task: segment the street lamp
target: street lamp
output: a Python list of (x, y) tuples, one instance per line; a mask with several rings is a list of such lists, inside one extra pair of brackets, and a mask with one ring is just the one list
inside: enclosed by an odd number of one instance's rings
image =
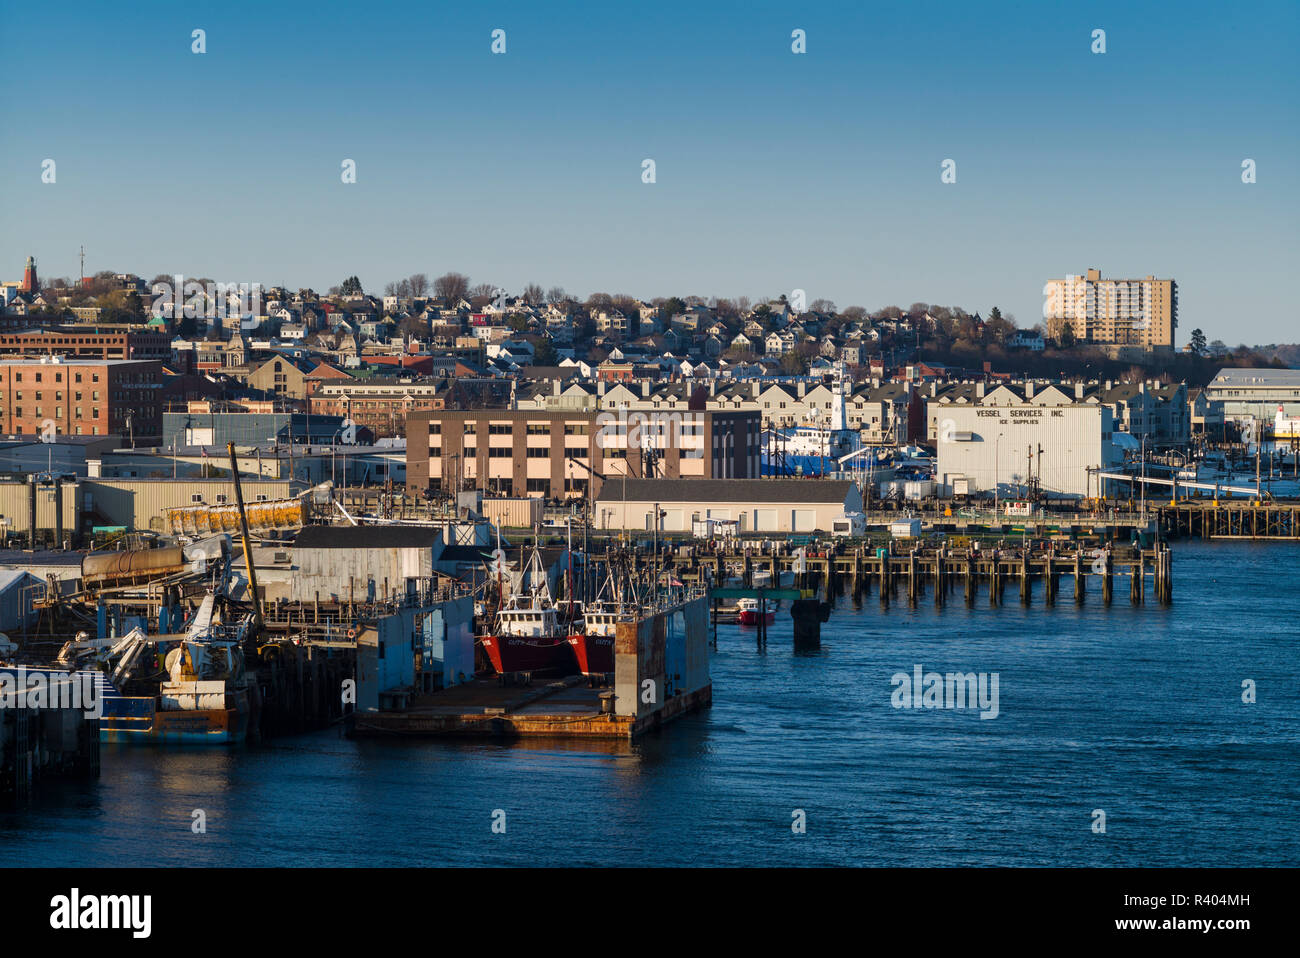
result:
[(1141, 438), (1140, 454), (1141, 458), (1140, 474), (1141, 476), (1141, 492), (1140, 496), (1142, 520), (1145, 521), (1145, 496), (1146, 488), (1145, 477), (1146, 468), (1145, 446), (1146, 436), (1145, 432)]
[(1003, 437), (1003, 433), (999, 433), (995, 441), (995, 519), (999, 513), (1000, 470), (1000, 441)]

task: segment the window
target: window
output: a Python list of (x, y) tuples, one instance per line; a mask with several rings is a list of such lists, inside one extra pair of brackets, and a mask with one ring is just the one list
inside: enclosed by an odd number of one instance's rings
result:
[(527, 447), (527, 458), (538, 458), (542, 459), (550, 457), (550, 449), (547, 447)]
[(201, 493), (195, 493), (191, 495), (191, 502), (196, 503), (203, 503), (203, 498)]
[(491, 447), (489, 450), (489, 458), (511, 458), (513, 453), (512, 449), (508, 447)]
[(584, 436), (588, 435), (588, 424), (584, 423), (579, 424), (565, 423), (565, 436)]
[(509, 424), (498, 424), (494, 423), (489, 425), (489, 435), (513, 435), (513, 427)]
[(548, 424), (541, 424), (529, 423), (526, 427), (526, 434), (530, 436), (550, 436), (550, 428)]

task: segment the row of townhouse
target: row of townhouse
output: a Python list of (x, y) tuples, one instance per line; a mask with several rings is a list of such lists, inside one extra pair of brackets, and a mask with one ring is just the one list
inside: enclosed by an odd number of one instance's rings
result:
[[(515, 407), (522, 410), (585, 410), (610, 412), (683, 413), (694, 410), (758, 413), (763, 429), (783, 428), (812, 423), (830, 426), (836, 397), (830, 386), (821, 382), (777, 382), (758, 380), (735, 382), (712, 380), (698, 385), (684, 381), (664, 382), (648, 380), (614, 381), (573, 378), (535, 381), (520, 385)], [(923, 427), (923, 406), (919, 392), (909, 382), (866, 382), (856, 384), (844, 398), (846, 427), (859, 431), (864, 442), (875, 444), (902, 444), (919, 438)]]

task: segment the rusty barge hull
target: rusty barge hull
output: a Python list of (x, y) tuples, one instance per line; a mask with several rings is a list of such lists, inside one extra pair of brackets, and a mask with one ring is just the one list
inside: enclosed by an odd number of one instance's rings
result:
[(601, 712), (598, 706), (579, 711), (559, 709), (549, 712), (538, 706), (529, 706), (526, 711), (500, 713), (486, 710), (455, 712), (446, 708), (375, 712), (356, 715), (352, 731), (354, 735), (366, 737), (400, 736), (461, 738), (466, 737), (509, 739), (536, 738), (577, 738), (631, 741), (684, 715), (712, 705), (712, 688), (710, 684), (691, 693), (676, 696), (655, 712), (639, 717)]

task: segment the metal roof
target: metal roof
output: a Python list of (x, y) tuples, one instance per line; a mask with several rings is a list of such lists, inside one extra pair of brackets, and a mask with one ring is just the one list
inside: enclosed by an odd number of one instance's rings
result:
[(1260, 386), (1278, 386), (1295, 387), (1300, 386), (1300, 369), (1252, 368), (1222, 368), (1210, 385)]
[(440, 527), (419, 527), (391, 525), (330, 526), (315, 525), (304, 527), (298, 534), (293, 544), (295, 549), (376, 549), (403, 548), (429, 549), (443, 542), (443, 533)]
[(610, 477), (603, 484), (597, 500), (603, 502), (634, 501), (638, 502), (761, 503), (782, 502), (843, 504), (854, 484), (849, 480), (777, 479), (642, 479)]

